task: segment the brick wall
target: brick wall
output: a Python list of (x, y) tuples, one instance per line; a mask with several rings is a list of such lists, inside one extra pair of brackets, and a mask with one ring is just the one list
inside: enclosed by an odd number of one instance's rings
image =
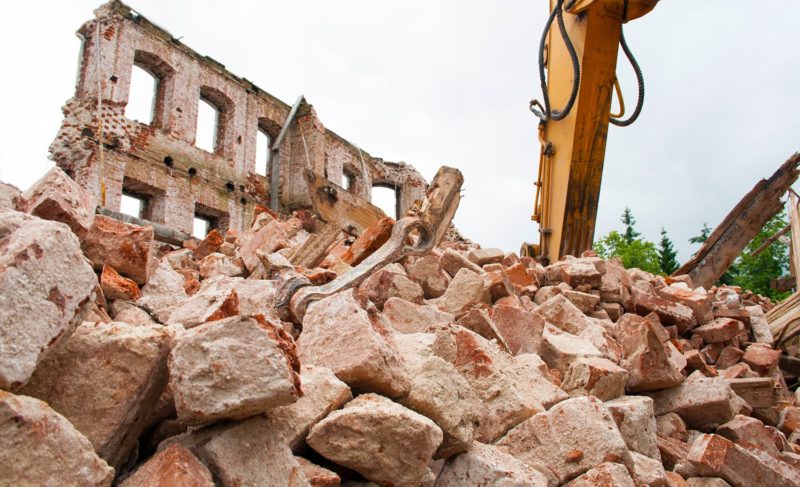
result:
[[(292, 108), (247, 80), (228, 72), (221, 63), (200, 55), (122, 3), (113, 0), (95, 10), (95, 18), (82, 26), (77, 33), (83, 42), (76, 94), (63, 108), (65, 119), (50, 149), (52, 159), (81, 184), (98, 195), (108, 209), (119, 210), (123, 191), (148, 199), (147, 219), (190, 233), (195, 213), (217, 220), (221, 229), (244, 229), (250, 224), (256, 204), (269, 204), (269, 178), (255, 173), (257, 132), (260, 128), (274, 141)], [(302, 173), (307, 166), (340, 185), (346, 172), (353, 181), (352, 191), (369, 200), (373, 184), (398, 188), (400, 210), (404, 211), (425, 194), (426, 182), (411, 165), (389, 163), (364, 152), (323, 126), (312, 106), (304, 102), (280, 149), (279, 200), (284, 211), (310, 206)], [(158, 78), (153, 122), (145, 124), (125, 118), (134, 64)], [(195, 146), (198, 106), (201, 97), (218, 108), (217, 144), (212, 154)]]

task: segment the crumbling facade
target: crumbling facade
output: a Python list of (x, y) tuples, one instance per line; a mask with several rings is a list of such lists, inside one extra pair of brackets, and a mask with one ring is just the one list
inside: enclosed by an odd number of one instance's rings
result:
[[(191, 232), (194, 217), (203, 218), (223, 232), (228, 229), (241, 230), (249, 226), (256, 206), (269, 204), (270, 174), (258, 174), (255, 169), (258, 130), (275, 141), (292, 108), (247, 80), (228, 72), (223, 65), (194, 51), (123, 3), (114, 0), (95, 10), (95, 18), (83, 25), (77, 33), (83, 42), (76, 92), (63, 109), (66, 118), (49, 151), (59, 167), (98, 197), (101, 207), (119, 212), (122, 194), (132, 195), (143, 202), (140, 217), (186, 233)], [(311, 206), (302, 172), (308, 167), (369, 201), (373, 186), (387, 186), (396, 189), (398, 213), (402, 213), (425, 194), (426, 182), (414, 168), (403, 163), (388, 163), (363, 151), (323, 126), (312, 106), (303, 101), (278, 150), (280, 164), (278, 188), (280, 208), (284, 212)], [(156, 79), (152, 121), (148, 124), (125, 118), (125, 109), (129, 100), (131, 76), (134, 65), (147, 71)], [(217, 111), (216, 135), (213, 153), (195, 145), (199, 101), (210, 103)]]

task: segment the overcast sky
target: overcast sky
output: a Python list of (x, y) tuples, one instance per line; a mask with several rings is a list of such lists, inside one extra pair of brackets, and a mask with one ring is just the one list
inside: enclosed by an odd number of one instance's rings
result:
[[(537, 42), (547, 14), (546, 0), (480, 1), (471, 0), (337, 1), (267, 1), (132, 0), (128, 4), (202, 54), (207, 54), (289, 104), (301, 93), (316, 109), (325, 126), (373, 154), (387, 160), (411, 162), (429, 180), (441, 164), (458, 167), (465, 175), (464, 198), (455, 220), (463, 234), (481, 244), (516, 251), (522, 241), (537, 241), (536, 225), (530, 221), (539, 148), (534, 117), (527, 111), (527, 101), (539, 95), (536, 61)], [(795, 0), (756, 2), (745, 0), (664, 0), (650, 15), (626, 25), (626, 36), (643, 69), (648, 89), (643, 115), (631, 128), (610, 128), (596, 237), (620, 228), (619, 215), (630, 205), (644, 237), (656, 241), (663, 225), (678, 246), (682, 261), (695, 249), (686, 242), (707, 221), (713, 228), (760, 177), (768, 177), (792, 152), (800, 150), (800, 11)], [(4, 2), (0, 19), (0, 40), (4, 65), (0, 85), (0, 179), (25, 189), (51, 166), (46, 153), (62, 119), (60, 108), (73, 94), (80, 43), (74, 33), (100, 3), (93, 0)], [(618, 68), (630, 104), (635, 97), (635, 86), (624, 58)]]

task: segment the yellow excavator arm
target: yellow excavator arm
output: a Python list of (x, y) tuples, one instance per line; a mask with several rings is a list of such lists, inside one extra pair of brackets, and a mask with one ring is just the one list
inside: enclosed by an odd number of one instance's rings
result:
[[(622, 25), (651, 11), (659, 0), (550, 0), (550, 15), (541, 40), (539, 57), (543, 102), (531, 101), (531, 109), (540, 119), (538, 136), (541, 147), (533, 219), (539, 223), (540, 245), (523, 244), (521, 254), (534, 256), (545, 262), (553, 262), (566, 255), (578, 255), (592, 247), (609, 123), (624, 126), (633, 122), (641, 109), (644, 93), (641, 72), (623, 38)], [(631, 114), (626, 119), (624, 113), (610, 115), (613, 90), (621, 95), (616, 75), (616, 65), (620, 45), (634, 67), (639, 81), (639, 98)], [(624, 104), (620, 98), (621, 113), (625, 111)]]

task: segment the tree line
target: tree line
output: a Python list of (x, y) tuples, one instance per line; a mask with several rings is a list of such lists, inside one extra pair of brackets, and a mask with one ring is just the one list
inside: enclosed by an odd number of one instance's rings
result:
[[(734, 285), (774, 299), (781, 299), (788, 296), (791, 292), (781, 292), (771, 288), (772, 280), (784, 276), (789, 270), (789, 244), (780, 238), (756, 256), (751, 255), (770, 237), (788, 225), (786, 212), (782, 210), (770, 220), (745, 248), (719, 280), (718, 284)], [(624, 231), (613, 230), (595, 242), (593, 249), (603, 258), (618, 257), (625, 268), (639, 268), (654, 274), (669, 275), (678, 269), (677, 253), (666, 229), (662, 227), (658, 244), (644, 239), (636, 229), (636, 221), (630, 208), (626, 207), (621, 217)], [(689, 244), (702, 245), (710, 236), (712, 229), (704, 222), (699, 234), (689, 239)]]

